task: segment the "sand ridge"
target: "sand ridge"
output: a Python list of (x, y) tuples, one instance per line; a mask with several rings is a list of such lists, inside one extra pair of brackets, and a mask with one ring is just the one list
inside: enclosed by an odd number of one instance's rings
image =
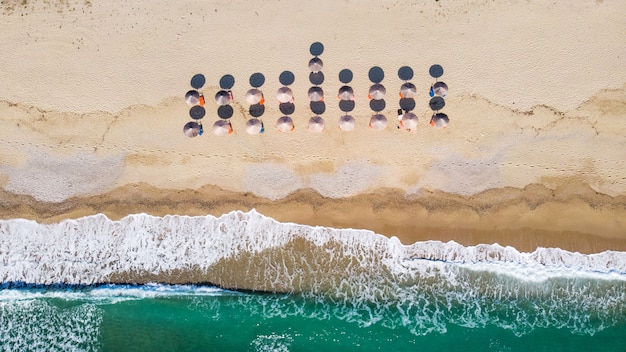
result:
[(326, 197), (341, 198), (383, 187), (404, 189), (409, 194), (429, 189), (468, 195), (492, 188), (513, 187), (522, 188), (531, 183), (543, 183), (554, 188), (562, 177), (577, 177), (596, 191), (614, 196), (626, 192), (626, 181), (624, 173), (626, 120), (622, 114), (626, 94), (623, 89), (601, 91), (575, 110), (565, 113), (542, 105), (527, 111), (510, 110), (476, 95), (447, 98), (450, 102), (446, 110), (452, 118), (452, 127), (443, 130), (431, 128), (426, 122), (431, 114), (427, 108), (417, 112), (421, 121), (416, 134), (396, 129), (392, 119), (386, 131), (374, 132), (367, 128), (369, 113), (354, 114), (357, 120), (355, 132), (343, 133), (336, 126), (338, 120), (326, 115), (328, 131), (318, 135), (307, 132), (305, 127), (309, 114), (302, 112), (293, 115), (297, 129), (291, 134), (280, 134), (271, 127), (277, 114), (269, 105), (264, 119), (268, 131), (262, 136), (250, 136), (242, 129), (247, 115), (237, 110), (232, 119), (236, 134), (222, 138), (212, 135), (209, 130), (205, 136), (190, 140), (182, 134), (183, 114), (187, 107), (179, 98), (171, 98), (156, 107), (139, 105), (126, 109), (118, 114), (102, 113), (77, 114), (42, 110), (20, 104), (0, 103), (4, 128), (0, 134), (3, 188), (9, 192), (29, 194), (43, 201), (61, 201), (69, 197), (90, 195), (133, 183), (147, 183), (160, 188), (193, 189), (210, 184), (235, 192), (249, 192), (272, 199), (279, 199), (301, 188), (313, 188)]

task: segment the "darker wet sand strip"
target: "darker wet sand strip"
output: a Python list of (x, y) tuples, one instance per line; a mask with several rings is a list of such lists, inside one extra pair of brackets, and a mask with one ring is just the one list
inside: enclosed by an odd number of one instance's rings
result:
[(412, 195), (393, 189), (381, 189), (372, 193), (337, 199), (327, 198), (312, 190), (300, 190), (281, 200), (273, 201), (250, 194), (225, 191), (213, 186), (206, 186), (197, 190), (164, 190), (143, 184), (128, 185), (102, 195), (69, 199), (60, 203), (39, 202), (30, 197), (3, 192), (0, 202), (0, 219), (23, 218), (49, 223), (101, 213), (116, 221), (129, 214), (146, 213), (157, 216), (171, 214), (197, 216), (210, 215), (218, 216), (234, 210), (247, 211), (254, 208), (261, 213), (282, 222), (338, 228), (368, 229), (387, 236), (396, 236), (405, 244), (429, 240), (454, 241), (464, 245), (490, 244), (497, 243), (503, 246), (512, 246), (521, 251), (530, 252), (539, 247), (555, 247), (583, 253), (594, 253), (607, 250), (626, 251), (626, 196), (613, 197), (596, 193), (586, 185), (564, 184), (555, 190), (539, 185), (530, 185), (523, 189), (509, 188), (488, 190), (472, 196), (464, 196), (436, 191)]

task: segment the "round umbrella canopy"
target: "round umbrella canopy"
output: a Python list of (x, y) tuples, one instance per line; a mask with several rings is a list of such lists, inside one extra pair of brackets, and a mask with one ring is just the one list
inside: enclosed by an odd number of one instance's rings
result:
[(381, 114), (375, 114), (377, 115), (373, 115), (370, 121), (370, 127), (375, 130), (382, 130), (386, 128), (387, 124), (387, 120), (385, 116)]
[(308, 126), (309, 130), (309, 131), (317, 133), (322, 132), (324, 131), (325, 127), (324, 121), (322, 117), (318, 116), (315, 116), (310, 118)]
[(418, 117), (413, 113), (409, 112), (404, 114), (403, 113), (401, 121), (403, 128), (407, 129), (408, 130), (413, 130), (417, 128), (418, 122)]
[(354, 130), (355, 126), (355, 120), (352, 116), (348, 115), (345, 115), (340, 118), (339, 123), (339, 128), (343, 131), (350, 131)]
[(320, 72), (323, 66), (323, 63), (321, 59), (317, 57), (313, 57), (309, 62), (309, 68), (311, 72), (315, 73)]
[(277, 120), (277, 127), (280, 133), (281, 132), (289, 132), (293, 131), (295, 127), (291, 118), (287, 116), (283, 116)]
[(255, 118), (250, 118), (246, 123), (246, 124), (245, 128), (248, 134), (255, 135), (261, 133), (263, 126), (262, 122), (259, 119)]
[(308, 95), (311, 102), (318, 102), (323, 101), (324, 97), (323, 91), (321, 87), (313, 86), (315, 87), (311, 87), (308, 91)]
[(370, 99), (379, 100), (383, 99), (386, 93), (386, 89), (385, 88), (382, 84), (378, 83), (376, 83), (370, 87), (368, 98)]
[(438, 113), (433, 115), (430, 122), (431, 126), (440, 128), (444, 128), (448, 125), (449, 121), (449, 119), (447, 115), (442, 113)]
[(223, 106), (227, 105), (232, 102), (232, 95), (229, 91), (223, 90), (221, 90), (217, 92), (215, 96), (215, 100), (218, 106)]
[(246, 101), (251, 105), (259, 104), (263, 105), (264, 101), (262, 92), (258, 89), (254, 88), (247, 91), (246, 96)]
[(435, 96), (444, 97), (447, 95), (448, 90), (448, 86), (443, 82), (436, 82), (433, 86), (433, 91)]
[(445, 105), (445, 101), (442, 97), (436, 96), (430, 99), (429, 105), (432, 110), (435, 111), (441, 110)]
[(354, 93), (353, 89), (349, 86), (345, 85), (347, 86), (342, 86), (339, 90), (338, 94), (338, 98), (341, 100), (348, 101), (353, 101), (354, 99)]
[(200, 96), (198, 91), (194, 90), (189, 90), (185, 95), (185, 99), (187, 103), (188, 104), (193, 106), (194, 105), (198, 105)]
[(192, 107), (189, 112), (190, 117), (196, 120), (201, 119), (205, 116), (206, 111), (204, 107), (197, 105), (196, 105)]
[(198, 123), (194, 122), (188, 122), (188, 123), (184, 125), (183, 131), (186, 136), (190, 138), (197, 137), (200, 133), (200, 126)]
[(280, 103), (286, 103), (293, 102), (293, 94), (290, 88), (289, 88), (285, 86), (278, 89), (277, 94), (277, 98)]
[(233, 131), (232, 126), (229, 121), (225, 120), (219, 120), (214, 123), (213, 127), (213, 131), (215, 135), (220, 136), (231, 134)]
[(409, 82), (403, 83), (400, 89), (400, 97), (403, 98), (413, 98), (416, 94), (417, 90), (415, 85)]

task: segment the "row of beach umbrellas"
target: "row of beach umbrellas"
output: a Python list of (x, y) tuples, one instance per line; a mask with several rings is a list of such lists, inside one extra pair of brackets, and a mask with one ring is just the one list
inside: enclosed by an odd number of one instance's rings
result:
[[(260, 104), (264, 102), (263, 92), (255, 87), (247, 91), (245, 98), (246, 102), (251, 105)], [(294, 97), (292, 89), (284, 85), (277, 90), (276, 97), (279, 103), (286, 103), (293, 102)], [(195, 106), (204, 106), (204, 97), (196, 90), (191, 90), (186, 93), (185, 98), (188, 105)], [(378, 83), (371, 86), (368, 92), (368, 99), (379, 100), (384, 99), (386, 93), (386, 89), (382, 84)], [(218, 106), (230, 105), (233, 101), (232, 93), (225, 90), (220, 90), (215, 95), (215, 101)], [(406, 82), (400, 86), (400, 94), (401, 98), (413, 98), (417, 93), (416, 86), (410, 82)], [(352, 101), (355, 99), (354, 91), (352, 87), (345, 85), (340, 87), (337, 96), (339, 100)], [(322, 101), (324, 97), (324, 93), (322, 88), (318, 86), (314, 86), (309, 89), (308, 94), (309, 100), (315, 102)], [(434, 97), (445, 97), (449, 88), (444, 82), (436, 82), (431, 91)]]
[[(325, 128), (325, 120), (320, 116), (323, 112), (324, 90), (319, 86), (323, 81), (323, 61), (317, 56), (324, 50), (320, 43), (321, 48), (309, 62), (310, 80), (313, 85), (307, 92), (314, 116), (309, 119), (308, 130), (315, 133), (323, 132)], [(412, 70), (408, 67), (402, 67), (399, 71), (399, 76), (406, 80), (400, 87), (399, 125), (403, 128), (414, 132), (418, 123), (418, 118), (411, 110), (415, 107), (414, 98), (417, 94), (417, 87), (409, 81), (412, 77)], [(186, 103), (191, 105), (190, 116), (194, 121), (188, 122), (184, 127), (185, 136), (192, 137), (202, 135), (203, 131), (201, 120), (206, 113), (204, 96), (199, 90), (204, 83), (204, 76), (197, 74), (192, 79), (192, 89), (185, 94)], [(257, 73), (252, 76), (250, 81), (252, 86), (245, 94), (245, 100), (250, 106), (250, 118), (246, 121), (245, 130), (250, 134), (263, 133), (264, 127), (260, 117), (264, 111), (265, 98), (260, 88), (264, 81), (262, 74)], [(388, 123), (387, 119), (381, 112), (385, 106), (384, 98), (386, 94), (386, 89), (381, 82), (384, 76), (382, 69), (374, 66), (370, 71), (370, 80), (374, 83), (367, 92), (370, 105), (375, 114), (370, 117), (369, 126), (374, 130), (384, 130)], [(219, 120), (215, 122), (212, 129), (214, 134), (219, 135), (231, 134), (233, 130), (230, 120), (234, 109), (230, 106), (234, 101), (231, 89), (235, 79), (227, 74), (230, 84), (220, 84), (221, 89), (213, 96), (218, 107)], [(345, 84), (338, 89), (337, 96), (340, 102), (340, 109), (346, 113), (339, 120), (339, 128), (343, 131), (352, 131), (355, 127), (355, 118), (348, 114), (354, 107), (355, 94), (353, 88), (347, 85), (353, 77), (350, 70), (345, 69), (340, 74), (340, 81)], [(280, 132), (289, 132), (294, 130), (295, 126), (291, 117), (287, 116), (293, 112), (294, 93), (281, 73), (281, 81), (284, 85), (276, 91), (276, 98), (280, 105), (280, 109), (285, 115), (276, 120), (276, 129)], [(431, 98), (429, 105), (434, 112), (430, 125), (437, 127), (446, 127), (449, 121), (447, 115), (439, 112), (445, 105), (444, 98), (449, 90), (445, 83), (436, 80), (429, 91)], [(433, 65), (430, 70), (431, 76), (438, 78), (444, 73), (440, 65)], [(255, 75), (262, 80), (253, 81)], [(285, 109), (285, 105), (291, 105), (291, 109)], [(286, 72), (291, 74), (291, 82), (293, 82), (293, 74)], [(202, 81), (198, 85), (198, 76)], [(317, 112), (313, 103), (317, 104)]]
[(440, 128), (446, 128), (449, 122), (449, 119), (447, 115), (439, 112), (445, 105), (445, 98), (448, 92), (448, 87), (445, 83), (438, 80), (443, 74), (443, 68), (439, 65), (433, 65), (430, 69), (430, 74), (436, 81), (431, 87), (429, 94), (431, 98), (429, 104), (432, 110), (436, 112), (431, 119), (430, 124), (432, 126)]
[[(292, 118), (288, 116), (282, 116), (276, 120), (276, 131), (285, 133), (292, 132), (295, 128)], [(213, 125), (213, 134), (220, 136), (227, 135), (233, 132), (231, 123), (227, 120), (218, 120)], [(245, 126), (245, 130), (248, 134), (253, 135), (260, 134), (264, 127), (262, 121), (257, 118), (252, 118), (247, 120)], [(338, 128), (343, 131), (348, 132), (355, 130), (356, 121), (352, 115), (342, 115), (338, 122)], [(323, 132), (326, 127), (325, 120), (320, 116), (313, 116), (309, 121), (307, 128), (311, 132), (316, 133)], [(370, 119), (369, 125), (372, 129), (377, 131), (384, 130), (388, 124), (387, 118), (382, 114), (375, 114)], [(191, 121), (184, 125), (184, 134), (188, 137), (195, 137), (201, 134), (202, 124), (194, 121)], [(414, 113), (409, 112), (402, 115), (402, 121), (404, 128), (409, 130), (417, 128), (418, 118)], [(436, 127), (445, 127), (444, 121), (448, 120), (447, 115), (441, 113), (433, 114), (432, 120), (441, 122), (436, 124)]]
[[(191, 90), (187, 93), (185, 98), (188, 104), (193, 106), (191, 111), (200, 111), (196, 114), (190, 112), (193, 119), (200, 120), (204, 115), (204, 110), (194, 110), (194, 107), (204, 106), (203, 97), (199, 92)], [(407, 112), (399, 116), (401, 125), (405, 130), (415, 130), (418, 122), (417, 116), (411, 112)], [(213, 126), (213, 133), (217, 135), (224, 135), (232, 133), (232, 126), (229, 120), (217, 120)], [(387, 119), (383, 114), (377, 113), (370, 118), (370, 127), (375, 130), (381, 130), (386, 128), (388, 123)], [(289, 116), (283, 116), (277, 120), (276, 129), (281, 132), (291, 132), (295, 127), (293, 121)], [(263, 94), (259, 89), (253, 88), (246, 93), (245, 101), (252, 105), (264, 102)], [(202, 124), (197, 122), (190, 122), (185, 125), (184, 130), (185, 136), (194, 137), (202, 134)], [(256, 118), (251, 118), (246, 123), (246, 131), (250, 134), (259, 134), (263, 129), (263, 124), (261, 120)], [(324, 119), (320, 116), (314, 116), (309, 120), (308, 129), (312, 132), (322, 132), (325, 128)], [(348, 114), (339, 119), (339, 128), (344, 131), (354, 131), (355, 122), (354, 118)], [(277, 93), (277, 99), (281, 102), (288, 102), (293, 101), (293, 93), (289, 87), (280, 87)], [(431, 120), (431, 125), (438, 127), (446, 127), (449, 120), (445, 114), (435, 113)], [(401, 98), (415, 97), (416, 91), (412, 83), (404, 83), (401, 87)], [(232, 102), (232, 93), (221, 91), (216, 94), (216, 103), (226, 105)], [(338, 92), (339, 99), (354, 99), (352, 88), (343, 85)], [(378, 87), (371, 92), (379, 95), (374, 95), (380, 98), (384, 97), (385, 90)], [(436, 93), (443, 95), (446, 91), (439, 89)]]

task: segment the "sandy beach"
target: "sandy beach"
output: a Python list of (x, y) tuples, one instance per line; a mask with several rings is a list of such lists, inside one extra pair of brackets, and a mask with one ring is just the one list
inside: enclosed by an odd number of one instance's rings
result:
[[(626, 46), (626, 2), (605, 0), (551, 3), (535, 0), (509, 4), (487, 1), (318, 1), (314, 6), (298, 2), (240, 1), (184, 2), (2, 1), (0, 35), (4, 54), (0, 58), (0, 219), (25, 218), (49, 223), (102, 212), (114, 220), (132, 213), (206, 215), (253, 209), (280, 221), (345, 228), (363, 228), (398, 238), (404, 243), (433, 239), (464, 244), (497, 243), (530, 252), (537, 247), (556, 247), (588, 254), (605, 250), (626, 251)], [(323, 43), (326, 132), (314, 135), (305, 126), (312, 115), (307, 97), (309, 48), (314, 41)], [(412, 68), (417, 89), (415, 113), (420, 121), (415, 134), (397, 128), (398, 91), (403, 82), (396, 73), (404, 65)], [(197, 72), (207, 77), (202, 91), (207, 98), (204, 135), (190, 140), (181, 131), (190, 118), (184, 96)], [(385, 71), (387, 129), (380, 131), (369, 130), (368, 70), (377, 65)], [(265, 76), (265, 134), (248, 136), (243, 126), (250, 116), (245, 98), (251, 74), (258, 72)], [(222, 75), (234, 76), (233, 135), (217, 137), (209, 128), (218, 119), (214, 97)], [(429, 87), (435, 81), (427, 70), (435, 63), (445, 68), (442, 79), (450, 88), (443, 111), (451, 118), (447, 129), (430, 128)], [(274, 96), (280, 85), (278, 77), (285, 69), (294, 73), (295, 131), (285, 134), (274, 129), (281, 114)], [(337, 127), (341, 113), (336, 98), (340, 70), (353, 70), (356, 130), (342, 133)]]

